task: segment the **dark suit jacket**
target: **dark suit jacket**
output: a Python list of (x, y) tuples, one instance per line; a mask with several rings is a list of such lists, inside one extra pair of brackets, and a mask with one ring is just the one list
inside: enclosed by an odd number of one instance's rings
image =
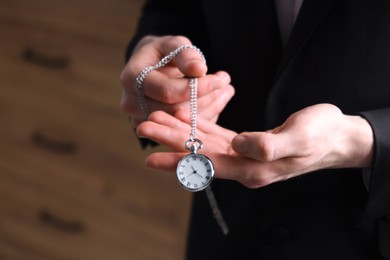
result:
[(221, 115), (219, 124), (239, 132), (265, 130), (279, 125), (291, 114), (307, 106), (323, 102), (335, 104), (346, 114), (361, 114), (371, 123), (375, 136), (375, 152), (368, 192), (363, 183), (361, 169), (325, 170), (308, 174), (259, 189), (247, 189), (237, 182), (217, 180), (213, 183), (213, 188), (225, 218), (231, 230), (228, 236), (223, 236), (214, 220), (204, 193), (195, 193), (187, 253), (188, 259), (337, 259), (390, 259), (390, 0), (305, 0), (303, 4), (286, 49), (282, 50), (272, 0), (235, 0), (163, 1), (149, 0), (146, 5), (136, 34), (129, 46), (127, 57), (140, 37), (148, 34), (161, 35), (187, 35), (205, 54), (210, 72), (225, 70), (231, 74), (236, 95)]

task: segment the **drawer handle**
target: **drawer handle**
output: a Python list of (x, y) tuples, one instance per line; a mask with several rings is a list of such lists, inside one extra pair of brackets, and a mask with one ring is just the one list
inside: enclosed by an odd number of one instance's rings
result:
[(77, 145), (74, 143), (70, 141), (65, 141), (57, 140), (47, 137), (41, 133), (39, 132), (34, 132), (31, 137), (32, 141), (36, 146), (44, 148), (58, 153), (67, 154), (72, 154), (76, 152), (77, 150)]
[(70, 63), (68, 57), (64, 55), (51, 54), (47, 52), (43, 51), (40, 51), (31, 47), (26, 47), (22, 54), (23, 59), (29, 62), (40, 65), (44, 67), (57, 69), (61, 69), (66, 68), (69, 64)]
[(80, 233), (84, 232), (86, 228), (84, 224), (81, 221), (77, 220), (73, 220), (71, 221), (62, 219), (52, 214), (48, 211), (44, 209), (41, 209), (39, 213), (39, 218), (42, 222), (51, 226), (70, 233)]

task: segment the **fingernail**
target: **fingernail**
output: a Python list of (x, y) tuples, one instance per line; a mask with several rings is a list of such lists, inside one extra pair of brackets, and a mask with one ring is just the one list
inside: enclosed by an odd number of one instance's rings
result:
[(235, 137), (232, 144), (233, 144), (233, 149), (238, 153), (246, 153), (248, 148), (247, 147), (247, 138), (243, 136), (239, 135)]

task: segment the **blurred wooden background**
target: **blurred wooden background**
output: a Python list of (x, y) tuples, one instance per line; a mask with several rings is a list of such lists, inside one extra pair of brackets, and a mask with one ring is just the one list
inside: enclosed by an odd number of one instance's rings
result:
[(9, 260), (105, 259), (164, 260), (183, 259), (190, 204), (190, 195), (179, 187), (173, 174), (148, 170), (143, 165), (145, 155), (151, 151), (142, 152), (126, 117), (120, 108), (121, 87), (119, 78), (124, 62), (124, 50), (133, 33), (143, 0), (0, 0), (0, 235), (0, 259)]

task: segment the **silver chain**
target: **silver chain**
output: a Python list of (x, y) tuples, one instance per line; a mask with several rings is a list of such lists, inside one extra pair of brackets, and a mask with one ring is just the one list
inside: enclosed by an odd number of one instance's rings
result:
[[(136, 79), (136, 92), (139, 104), (146, 118), (150, 115), (150, 111), (146, 101), (143, 89), (143, 83), (147, 75), (154, 70), (158, 69), (166, 65), (176, 56), (183, 51), (187, 49), (193, 49), (197, 51), (200, 55), (204, 63), (206, 63), (205, 57), (201, 51), (196, 47), (192, 45), (184, 45), (171, 52), (166, 56), (161, 59), (158, 63), (153, 66), (149, 66), (143, 69), (139, 74)], [(195, 149), (199, 149), (203, 146), (196, 136), (197, 123), (197, 78), (189, 78), (190, 94), (190, 114), (191, 128), (190, 139), (186, 143), (186, 147), (188, 142), (198, 142), (201, 144)], [(227, 235), (229, 231), (228, 227), (224, 219), (221, 211), (218, 206), (216, 199), (212, 191), (210, 185), (206, 189), (206, 195), (207, 197), (214, 216), (224, 235)]]
[(196, 139), (197, 119), (197, 78), (192, 78), (189, 80), (190, 92), (190, 114), (191, 128), (191, 132), (190, 137), (191, 141), (194, 141)]

